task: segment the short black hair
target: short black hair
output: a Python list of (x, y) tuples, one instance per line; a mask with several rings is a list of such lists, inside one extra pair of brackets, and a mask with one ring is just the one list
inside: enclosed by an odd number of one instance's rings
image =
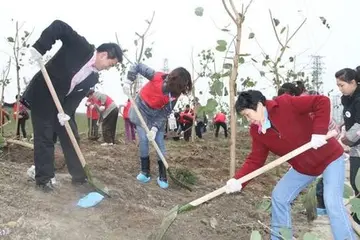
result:
[(300, 92), (300, 93), (299, 95), (305, 92), (306, 91), (305, 84), (301, 81), (295, 81), (294, 83), (296, 87), (297, 87)]
[(301, 93), (299, 87), (298, 89), (294, 83), (291, 83), (287, 82), (282, 85), (278, 91), (278, 96), (282, 95), (286, 93), (293, 96), (299, 96)]
[(340, 70), (335, 73), (335, 78), (345, 82), (350, 83), (353, 79), (358, 84), (360, 84), (360, 66), (357, 66), (355, 70), (350, 68), (345, 68)]
[(265, 105), (266, 99), (265, 97), (260, 91), (256, 90), (247, 90), (249, 91), (244, 91), (240, 92), (237, 100), (235, 104), (235, 108), (237, 113), (239, 113), (245, 109), (251, 109), (256, 111), (259, 102), (260, 102), (264, 105)]
[(88, 89), (90, 90), (86, 93), (86, 97), (88, 97), (95, 92), (94, 89)]
[(118, 44), (114, 43), (104, 43), (102, 44), (96, 48), (96, 51), (99, 52), (107, 52), (108, 54), (108, 58), (110, 59), (114, 59), (116, 58), (121, 64), (123, 60), (123, 52), (119, 46)]

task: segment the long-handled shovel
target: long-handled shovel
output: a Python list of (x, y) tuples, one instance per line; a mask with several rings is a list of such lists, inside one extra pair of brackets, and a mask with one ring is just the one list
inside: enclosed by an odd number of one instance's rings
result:
[[(159, 230), (155, 235), (155, 239), (158, 240), (162, 239), (165, 234), (167, 230), (174, 221), (178, 214), (188, 211), (203, 203), (212, 199), (226, 192), (226, 186), (224, 186), (208, 194), (189, 203), (185, 204), (181, 206), (176, 206), (169, 211), (163, 220)], [(272, 162), (244, 176), (237, 180), (242, 183), (246, 182), (278, 166), (296, 156), (312, 148), (310, 142), (292, 151)], [(326, 135), (326, 140), (337, 135), (337, 131), (331, 131)]]
[[(94, 135), (93, 137), (93, 123), (92, 125), (93, 119), (93, 110), (90, 106), (90, 114), (89, 127), (89, 134), (88, 138), (91, 139), (93, 139)], [(93, 105), (89, 105), (91, 106)]]
[[(187, 189), (190, 191), (192, 191), (192, 190), (189, 186), (177, 179), (176, 178), (169, 167), (169, 166), (164, 156), (158, 146), (155, 140), (151, 140), (152, 143), (157, 152), (158, 155), (162, 161), (168, 173), (170, 178), (178, 185)], [(141, 123), (147, 134), (149, 134), (150, 131), (147, 126), (145, 121), (142, 116), (132, 96), (129, 96), (130, 101)]]
[[(103, 184), (96, 179), (92, 177), (92, 175), (83, 155), (77, 142), (69, 123), (65, 120), (65, 126), (67, 133), (69, 136), (73, 146), (85, 172), (88, 181), (97, 191), (110, 197), (108, 188)], [(64, 111), (62, 107), (58, 97), (51, 81), (47, 71), (41, 59), (38, 62), (40, 66), (42, 74), (43, 74), (45, 81), (50, 92), (57, 109), (60, 114), (64, 114)]]

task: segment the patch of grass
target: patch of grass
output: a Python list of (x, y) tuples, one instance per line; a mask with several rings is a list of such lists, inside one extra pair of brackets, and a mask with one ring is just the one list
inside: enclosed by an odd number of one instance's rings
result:
[(175, 169), (175, 178), (184, 183), (190, 185), (195, 185), (198, 179), (197, 178), (195, 174), (187, 169), (181, 168), (179, 169)]

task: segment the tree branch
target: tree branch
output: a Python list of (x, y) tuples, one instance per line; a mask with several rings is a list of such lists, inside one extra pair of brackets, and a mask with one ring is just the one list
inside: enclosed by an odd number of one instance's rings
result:
[(141, 60), (142, 55), (143, 53), (145, 42), (145, 37), (150, 28), (153, 21), (155, 15), (155, 11), (154, 10), (150, 21), (147, 21), (148, 25), (146, 29), (142, 35), (140, 35), (137, 33), (136, 33), (139, 37), (139, 38), (141, 41), (140, 53), (139, 54), (137, 57), (137, 62), (140, 62)]
[(269, 8), (269, 12), (272, 25), (276, 38), (278, 42), (281, 46), (282, 48), (286, 48), (285, 47), (281, 41), (277, 32), (275, 24), (273, 18), (271, 10)]
[(234, 22), (236, 25), (236, 19), (235, 18), (230, 11), (225, 2), (225, 0), (222, 0), (223, 5), (228, 14)]

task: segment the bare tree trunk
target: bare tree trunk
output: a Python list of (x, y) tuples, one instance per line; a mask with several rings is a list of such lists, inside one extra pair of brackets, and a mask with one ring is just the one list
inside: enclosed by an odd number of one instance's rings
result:
[[(2, 137), (4, 134), (4, 133), (3, 126), (2, 128), (3, 122), (2, 121), (4, 116), (3, 115), (4, 99), (5, 81), (4, 83), (5, 79), (3, 79), (2, 87), (1, 92), (1, 108), (0, 115), (1, 127), (1, 131), (0, 133)], [(3, 77), (5, 77), (4, 75)]]
[(18, 20), (16, 23), (16, 32), (14, 45), (13, 49), (15, 61), (16, 70), (17, 86), (17, 91), (16, 108), (17, 113), (16, 115), (15, 128), (15, 132), (16, 134), (19, 119), (19, 115), (18, 110), (19, 112), (20, 88), (20, 75), (19, 70), (20, 72), (19, 59), (19, 53), (20, 49), (19, 40), (19, 29)]
[(233, 59), (233, 67), (231, 73), (229, 85), (230, 93), (230, 126), (231, 130), (230, 153), (230, 179), (234, 176), (235, 172), (236, 154), (236, 123), (235, 102), (235, 90), (236, 80), (238, 73), (239, 58), (242, 33), (242, 26), (244, 19), (245, 15), (253, 0), (251, 0), (247, 6), (244, 11), (244, 7), (242, 4), (242, 9), (241, 13), (237, 10), (233, 2), (233, 0), (229, 0), (230, 5), (233, 12), (233, 15), (224, 0), (222, 0), (223, 5), (230, 17), (236, 25), (237, 32), (236, 37), (235, 53)]
[(237, 26), (237, 33), (235, 50), (235, 54), (233, 60), (233, 68), (231, 74), (230, 82), (229, 86), (230, 90), (230, 123), (231, 133), (230, 154), (230, 160), (231, 158), (230, 167), (230, 177), (233, 177), (235, 173), (236, 159), (236, 120), (237, 118), (235, 110), (235, 93), (236, 89), (235, 88), (238, 69), (239, 57), (241, 41), (242, 31), (242, 25), (240, 24), (238, 25)]

